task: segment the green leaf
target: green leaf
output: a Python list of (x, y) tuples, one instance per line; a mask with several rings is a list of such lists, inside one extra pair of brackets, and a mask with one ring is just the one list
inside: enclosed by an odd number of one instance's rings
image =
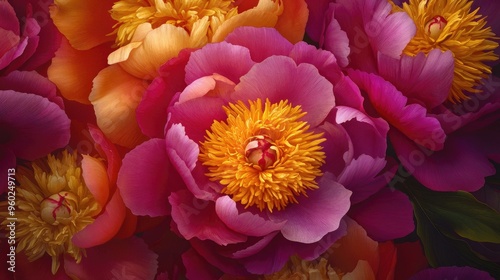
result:
[(474, 196), (467, 192), (460, 191), (456, 192), (437, 192), (429, 190), (425, 188), (413, 185), (406, 188), (413, 199), (413, 202), (422, 210), (422, 214), (426, 215), (441, 232), (446, 233), (451, 237), (455, 235), (477, 242), (481, 242), (500, 243), (500, 214), (489, 206), (477, 200)]

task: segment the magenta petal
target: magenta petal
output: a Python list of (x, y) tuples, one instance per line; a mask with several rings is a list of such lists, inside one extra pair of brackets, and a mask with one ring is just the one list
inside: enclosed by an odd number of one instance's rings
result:
[(182, 259), (183, 263), (186, 268), (186, 279), (207, 280), (218, 280), (222, 276), (222, 272), (212, 266), (201, 256), (192, 248), (186, 252), (182, 254)]
[(289, 53), (293, 45), (287, 40), (274, 28), (257, 28), (245, 26), (237, 28), (225, 38), (225, 41), (232, 44), (242, 46), (249, 49), (252, 60), (256, 62), (260, 62), (273, 55), (279, 55), (288, 56)]
[(453, 78), (454, 74), (454, 59), (451, 51), (443, 52), (438, 49), (434, 49), (428, 54), (420, 53), (414, 57), (404, 55), (399, 59), (392, 58), (383, 54), (379, 54), (378, 58), (379, 74), (385, 79), (393, 84), (407, 97), (414, 102), (423, 104), (429, 109), (433, 108), (441, 104), (447, 99)]
[(101, 214), (95, 219), (93, 223), (88, 225), (82, 230), (73, 235), (72, 242), (77, 246), (81, 248), (88, 248), (103, 244), (111, 239), (118, 233), (125, 218), (126, 213), (126, 209), (118, 190), (117, 190), (111, 198)]
[[(14, 34), (19, 35), (20, 33), (20, 28), (19, 21), (13, 8), (11, 5), (8, 1), (1, 1), (0, 4), (0, 14), (1, 18), (0, 23), (0, 28), (5, 30), (12, 31)], [(3, 55), (3, 53), (0, 53), (1, 54)]]
[(38, 95), (16, 92), (8, 90), (6, 91), (0, 91), (0, 121), (1, 125), (0, 129), (2, 136), (8, 138), (3, 144), (13, 150), (17, 157), (29, 160), (34, 160), (68, 144), (70, 136), (70, 121), (64, 111), (56, 104)]
[[(241, 83), (236, 86), (235, 93), (231, 96), (236, 100), (255, 100), (259, 98), (263, 100), (268, 99), (273, 103), (277, 103), (283, 100), (287, 100), (294, 106), (300, 105), (302, 110), (308, 113), (302, 119), (307, 122), (312, 127), (319, 125), (326, 117), (334, 106), (335, 102), (332, 84), (322, 76), (318, 72), (317, 68), (309, 64), (302, 63), (298, 65), (290, 58), (282, 56), (273, 56), (254, 66), (245, 76), (241, 77)], [(315, 98), (310, 98), (312, 93)]]
[(309, 12), (309, 17), (306, 28), (306, 32), (313, 41), (319, 42), (322, 31), (324, 27), (324, 21), (323, 23), (324, 14), (328, 7), (330, 0), (306, 0)]
[(407, 170), (419, 181), (428, 188), (438, 191), (456, 191), (460, 190), (469, 191), (475, 191), (479, 189), (484, 185), (485, 177), (495, 174), (495, 169), (492, 163), (488, 159), (487, 155), (481, 150), (483, 144), (472, 136), (468, 136), (452, 135), (447, 138), (445, 148), (439, 151), (430, 151), (417, 146), (404, 136), (395, 131), (389, 133), (389, 135), (399, 159)]
[(327, 234), (338, 229), (341, 220), (350, 208), (350, 197), (352, 192), (346, 189), (341, 185), (333, 180), (333, 175), (330, 173), (326, 173), (318, 181), (319, 188), (308, 192), (308, 197), (298, 197), (298, 203), (289, 205), (283, 210), (270, 213), (269, 217), (276, 222), (287, 221), (281, 230), (281, 232), (286, 239), (307, 244), (317, 242)]
[(378, 191), (388, 183), (391, 178), (386, 178), (383, 176), (376, 176), (382, 171), (386, 165), (386, 160), (383, 158), (376, 158), (366, 155), (362, 155), (351, 161), (340, 175), (338, 181), (348, 189), (352, 191), (351, 202), (354, 204), (364, 200)]
[(352, 207), (348, 215), (364, 228), (370, 237), (378, 241), (385, 241), (403, 237), (409, 234), (414, 230), (413, 209), (412, 205), (408, 197), (401, 192), (388, 188), (386, 188), (368, 199)]
[(91, 248), (86, 250), (86, 257), (83, 257), (81, 262), (78, 265), (73, 258), (66, 256), (64, 262), (64, 268), (68, 274), (79, 279), (107, 280), (112, 279), (154, 279), (158, 269), (157, 255), (148, 249), (147, 245), (142, 239), (135, 237), (119, 240), (113, 240), (100, 246)]
[(172, 217), (176, 224), (178, 229), (182, 236), (188, 240), (195, 238), (202, 240), (211, 240), (220, 245), (225, 245), (242, 242), (246, 241), (247, 237), (228, 228), (218, 217), (215, 210), (215, 203), (208, 201), (197, 200), (191, 193), (186, 190), (174, 192), (169, 196), (169, 201), (172, 206)]
[(339, 22), (335, 19), (333, 6), (331, 5), (329, 9), (325, 18), (326, 22), (325, 21), (326, 29), (324, 35), (319, 45), (326, 50), (332, 52), (335, 56), (338, 62), (341, 67), (347, 67), (349, 63), (348, 55), (350, 54), (349, 39), (346, 32), (341, 29)]
[(443, 144), (446, 136), (439, 122), (436, 118), (427, 116), (427, 112), (425, 108), (418, 104), (407, 104), (407, 98), (402, 95), (393, 85), (378, 76), (354, 70), (349, 72), (350, 78), (362, 89), (366, 92), (373, 106), (380, 116), (411, 139), (420, 145), (432, 150), (438, 150), (443, 148)]
[(326, 141), (322, 143), (323, 150), (326, 156), (326, 161), (322, 168), (323, 171), (332, 173), (337, 177), (345, 167), (345, 164), (351, 161), (353, 157), (353, 152), (351, 139), (345, 130), (341, 125), (336, 123), (335, 118), (336, 108), (334, 108), (323, 124), (317, 127), (317, 132), (322, 133)]
[(217, 195), (215, 190), (219, 189), (214, 182), (210, 182), (204, 173), (205, 172), (201, 164), (197, 164), (199, 152), (199, 147), (194, 141), (188, 138), (182, 125), (178, 124), (174, 124), (166, 133), (166, 147), (167, 153), (172, 164), (176, 169), (183, 180), (187, 187), (196, 198), (207, 200), (214, 200)]
[(199, 50), (193, 52), (190, 57), (185, 69), (186, 72), (185, 81), (188, 85), (200, 78), (206, 76), (210, 76), (216, 73), (226, 77), (235, 83), (239, 82), (240, 77), (247, 73), (254, 63), (250, 56), (249, 50), (243, 47), (223, 42), (216, 44), (209, 44)]
[(235, 201), (228, 196), (222, 196), (217, 199), (215, 208), (218, 216), (228, 227), (237, 232), (251, 236), (263, 236), (275, 231), (279, 231), (285, 223), (285, 221), (275, 223), (257, 214), (255, 214), (245, 210), (238, 209)]
[(168, 206), (169, 184), (169, 176), (168, 171), (170, 164), (166, 152), (165, 143), (163, 139), (152, 139), (141, 144), (125, 155), (122, 165), (118, 175), (117, 185), (120, 190), (124, 203), (134, 214), (139, 215), (160, 216), (168, 215), (170, 211)]
[(34, 71), (14, 71), (5, 76), (0, 77), (0, 90), (11, 90), (19, 92), (28, 93), (32, 93), (44, 97), (57, 104), (60, 108), (64, 109), (62, 97), (57, 96), (56, 91), (57, 91), (56, 86), (45, 77), (41, 75)]

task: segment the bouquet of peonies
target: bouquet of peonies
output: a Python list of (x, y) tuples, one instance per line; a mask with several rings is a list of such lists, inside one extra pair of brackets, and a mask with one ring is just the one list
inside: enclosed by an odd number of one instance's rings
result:
[(282, 279), (500, 279), (500, 147), (500, 88), (498, 0), (145, 0), (0, 0), (0, 226), (0, 279), (164, 280), (243, 279), (277, 280)]

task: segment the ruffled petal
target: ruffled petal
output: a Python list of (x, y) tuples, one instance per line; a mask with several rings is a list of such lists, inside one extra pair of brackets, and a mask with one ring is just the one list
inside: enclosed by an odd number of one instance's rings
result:
[(354, 70), (349, 72), (349, 77), (362, 89), (366, 92), (373, 106), (379, 115), (393, 126), (418, 144), (433, 150), (439, 150), (443, 148), (444, 142), (446, 136), (439, 122), (436, 118), (427, 116), (427, 112), (425, 108), (418, 104), (412, 104), (408, 105), (407, 100), (392, 84), (373, 74), (369, 74)]
[(80, 279), (108, 280), (111, 279), (154, 279), (157, 272), (158, 266), (157, 255), (149, 249), (142, 239), (135, 237), (119, 240), (114, 240), (100, 246), (91, 248), (86, 250), (86, 255), (79, 264), (76, 261), (67, 255), (64, 260), (64, 267), (67, 274)]
[(379, 53), (378, 64), (379, 75), (394, 85), (411, 101), (425, 105), (429, 110), (441, 104), (447, 99), (453, 78), (454, 72), (454, 59), (451, 51), (443, 52), (437, 48), (428, 54), (420, 53), (413, 57), (403, 55), (399, 60)]
[(332, 174), (327, 173), (318, 180), (319, 189), (308, 192), (307, 197), (302, 196), (297, 198), (298, 203), (289, 205), (283, 210), (274, 212), (269, 214), (270, 219), (277, 222), (286, 221), (286, 223), (281, 230), (282, 235), (287, 239), (291, 241), (309, 244), (317, 242), (327, 234), (338, 229), (341, 220), (350, 208), (350, 197), (352, 192), (346, 189), (341, 185), (334, 181)]
[(102, 70), (94, 80), (94, 86), (90, 94), (89, 99), (93, 105), (96, 114), (98, 126), (102, 131), (113, 143), (127, 147), (133, 147), (144, 141), (146, 138), (142, 133), (137, 123), (135, 110), (141, 99), (146, 87), (143, 81), (132, 76), (125, 71), (118, 65), (113, 65)]
[(169, 201), (172, 206), (172, 217), (176, 224), (178, 229), (182, 236), (188, 240), (196, 237), (201, 240), (211, 240), (220, 245), (225, 245), (247, 241), (247, 236), (236, 232), (228, 228), (218, 217), (215, 210), (215, 203), (208, 201), (198, 200), (189, 192), (185, 190), (174, 192), (169, 196)]
[(326, 50), (332, 52), (335, 56), (338, 62), (341, 67), (347, 67), (349, 63), (349, 57), (351, 50), (349, 46), (349, 39), (347, 34), (341, 27), (339, 23), (335, 18), (335, 10), (333, 5), (330, 6), (325, 17), (325, 28), (324, 35), (320, 41), (320, 46)]
[(61, 42), (61, 46), (57, 51), (47, 71), (48, 78), (56, 84), (62, 95), (67, 99), (77, 101), (84, 104), (90, 104), (89, 95), (92, 89), (92, 82), (99, 72), (107, 66), (106, 56), (111, 49), (111, 44), (103, 44), (91, 49), (82, 51), (74, 49), (64, 37)]
[(118, 190), (116, 190), (104, 209), (95, 219), (93, 223), (86, 226), (85, 228), (73, 235), (72, 242), (77, 246), (81, 248), (88, 248), (103, 244), (112, 239), (119, 231), (122, 225), (126, 215), (126, 209), (122, 199)]
[(54, 150), (63, 147), (68, 144), (70, 136), (70, 121), (64, 111), (56, 104), (38, 95), (16, 92), (8, 90), (6, 91), (1, 91), (0, 98), (0, 118), (3, 142), (4, 147), (10, 148), (19, 157), (24, 159), (31, 160), (44, 156)]
[(275, 223), (256, 213), (241, 209), (240, 210), (235, 201), (228, 196), (221, 196), (216, 201), (215, 209), (219, 217), (228, 227), (237, 232), (251, 236), (264, 236), (272, 232), (280, 230), (286, 222), (284, 221)]
[(364, 228), (370, 237), (377, 241), (384, 241), (403, 237), (411, 233), (415, 228), (413, 217), (413, 207), (408, 197), (401, 192), (388, 188), (386, 188), (363, 202), (354, 205), (348, 215)]
[(85, 1), (71, 0), (69, 1), (55, 0), (53, 5), (49, 6), (50, 12), (50, 16), (59, 30), (69, 41), (74, 48), (80, 50), (87, 50), (107, 42), (113, 41), (114, 37), (107, 35), (113, 32), (113, 26), (115, 22), (111, 17), (109, 13), (115, 0), (93, 0)]
[[(283, 100), (287, 100), (294, 106), (300, 105), (302, 110), (308, 113), (302, 119), (314, 127), (322, 123), (335, 104), (335, 99), (333, 93), (333, 87), (331, 83), (318, 73), (318, 70), (313, 66), (309, 64), (302, 64), (296, 65), (294, 61), (290, 58), (281, 56), (272, 56), (254, 66), (245, 76), (241, 77), (241, 82), (235, 88), (235, 92), (231, 97), (235, 100), (255, 100), (259, 98), (263, 100), (268, 99), (273, 103), (277, 103)], [(315, 98), (310, 98), (310, 93), (314, 94)], [(280, 72), (275, 70), (280, 68)]]
[(287, 56), (292, 48), (294, 46), (279, 34), (274, 28), (257, 28), (245, 26), (235, 29), (232, 33), (228, 35), (225, 41), (234, 45), (239, 45), (249, 49), (252, 60), (256, 62), (260, 62), (272, 55), (282, 55)]
[(168, 204), (168, 196), (170, 193), (168, 186), (170, 177), (168, 172), (170, 165), (166, 152), (165, 143), (163, 139), (152, 139), (143, 143), (125, 155), (122, 165), (118, 175), (117, 185), (120, 190), (125, 205), (136, 215), (148, 215), (152, 217), (168, 215), (170, 212), (170, 208)]

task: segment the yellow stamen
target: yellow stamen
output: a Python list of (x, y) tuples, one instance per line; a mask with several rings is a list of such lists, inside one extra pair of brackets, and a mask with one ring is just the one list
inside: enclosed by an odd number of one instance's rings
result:
[(271, 212), (275, 209), (282, 210), (290, 203), (297, 203), (296, 197), (300, 195), (306, 196), (306, 190), (312, 190), (318, 188), (315, 178), (322, 175), (320, 168), (324, 162), (325, 155), (320, 144), (325, 141), (321, 134), (309, 131), (309, 125), (305, 122), (300, 120), (305, 114), (299, 106), (293, 107), (287, 101), (271, 104), (269, 100), (262, 104), (261, 99), (254, 101), (249, 101), (249, 108), (241, 101), (235, 104), (230, 104), (224, 108), (228, 117), (225, 122), (215, 121), (206, 135), (206, 141), (201, 143), (199, 160), (209, 169), (207, 175), (211, 180), (220, 182), (224, 187), (222, 193), (230, 195), (232, 199), (248, 207), (255, 204), (261, 211), (266, 208)]
[(338, 280), (342, 279), (343, 274), (337, 273), (329, 264), (327, 259), (321, 257), (317, 260), (313, 261), (309, 261), (303, 260), (296, 256), (292, 256), (287, 264), (280, 271), (273, 274), (264, 276), (263, 280)]
[(234, 4), (234, 0), (120, 0), (115, 3), (112, 8), (111, 13), (112, 18), (119, 22), (115, 26), (117, 35), (116, 42), (118, 46), (123, 46), (130, 42), (134, 34), (137, 27), (141, 24), (148, 22), (155, 28), (165, 23), (174, 25), (183, 28), (190, 33), (196, 33), (194, 29), (202, 27), (195, 24), (205, 17), (208, 25), (208, 35), (209, 41), (216, 29), (226, 20), (238, 14), (237, 8)]
[(409, 3), (404, 3), (403, 8), (415, 22), (417, 29), (416, 34), (404, 50), (406, 55), (416, 55), (420, 52), (428, 53), (433, 49), (437, 48), (443, 51), (451, 50), (455, 58), (453, 83), (447, 100), (454, 103), (467, 99), (466, 93), (477, 93), (481, 91), (476, 88), (491, 72), (491, 68), (484, 63), (494, 61), (498, 58), (493, 52), (498, 46), (495, 35), (487, 25), (486, 18), (478, 14), (478, 9), (471, 11), (472, 1), (464, 0), (410, 0)]
[[(52, 273), (55, 274), (59, 270), (61, 254), (67, 254), (74, 258), (78, 263), (86, 252), (72, 243), (71, 239), (73, 235), (94, 221), (94, 217), (102, 210), (97, 203), (83, 181), (81, 168), (77, 166), (76, 154), (70, 154), (65, 150), (59, 158), (50, 155), (46, 158), (33, 162), (31, 169), (23, 166), (18, 166), (17, 177), (19, 184), (16, 188), (16, 208), (15, 212), (16, 224), (16, 233), (17, 253), (23, 251), (30, 261), (34, 261), (46, 254), (52, 257)], [(10, 217), (6, 202), (0, 202), (0, 216)], [(9, 221), (5, 219), (1, 225), (6, 226)]]

